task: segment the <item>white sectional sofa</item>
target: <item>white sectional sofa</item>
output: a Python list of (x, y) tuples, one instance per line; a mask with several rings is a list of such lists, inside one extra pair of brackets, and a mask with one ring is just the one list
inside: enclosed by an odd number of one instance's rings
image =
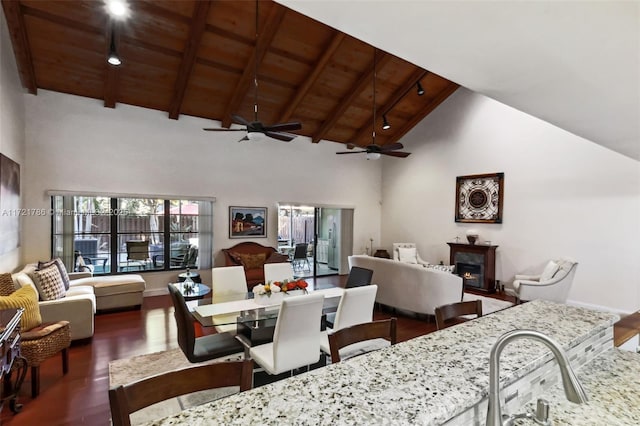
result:
[[(40, 300), (39, 305), (43, 322), (56, 322), (62, 320), (70, 321), (71, 340), (75, 340), (93, 337), (94, 331), (94, 316), (96, 311), (115, 308), (138, 307), (142, 304), (144, 290), (146, 286), (144, 279), (139, 275), (133, 274), (92, 277), (90, 273), (84, 272), (80, 273), (69, 273), (70, 285), (64, 297), (54, 300)], [(11, 275), (16, 289), (28, 285), (38, 290), (31, 276), (37, 264), (28, 264), (20, 271)]]
[(461, 301), (463, 290), (463, 282), (462, 278), (454, 274), (426, 267), (422, 265), (405, 263), (393, 260), (363, 255), (353, 255), (348, 258), (350, 267), (356, 266), (373, 270), (372, 284), (378, 284), (376, 302), (389, 306), (422, 314), (434, 315), (437, 306)]

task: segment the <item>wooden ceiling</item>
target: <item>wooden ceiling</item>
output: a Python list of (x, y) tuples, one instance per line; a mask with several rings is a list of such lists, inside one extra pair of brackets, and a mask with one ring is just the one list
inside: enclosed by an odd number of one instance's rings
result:
[[(105, 107), (114, 108), (119, 103), (166, 111), (172, 120), (183, 114), (221, 121), (223, 127), (230, 127), (232, 113), (253, 120), (254, 87), (253, 76), (257, 67), (259, 87), (259, 120), (266, 124), (294, 121), (302, 121), (302, 128), (297, 134), (309, 136), (314, 143), (323, 140), (366, 146), (372, 141), (374, 50), (372, 46), (269, 0), (259, 1), (259, 28), (256, 44), (255, 3), (251, 1), (191, 1), (129, 0), (129, 17), (123, 21), (111, 21), (101, 0), (46, 1), (40, 0), (2, 0), (22, 84), (32, 95), (43, 89), (103, 100)], [(384, 51), (376, 50), (376, 144), (381, 145), (396, 142), (457, 89), (458, 85)], [(112, 28), (122, 65), (115, 67), (106, 63)], [(392, 127), (388, 130), (381, 130), (383, 113)], [(426, 93), (418, 97), (416, 88), (419, 81)]]

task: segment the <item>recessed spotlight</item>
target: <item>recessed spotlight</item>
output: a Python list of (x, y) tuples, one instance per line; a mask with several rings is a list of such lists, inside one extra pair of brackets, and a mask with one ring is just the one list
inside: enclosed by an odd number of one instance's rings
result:
[(129, 10), (127, 5), (124, 0), (106, 0), (106, 5), (107, 11), (110, 16), (114, 18), (119, 19), (127, 17)]

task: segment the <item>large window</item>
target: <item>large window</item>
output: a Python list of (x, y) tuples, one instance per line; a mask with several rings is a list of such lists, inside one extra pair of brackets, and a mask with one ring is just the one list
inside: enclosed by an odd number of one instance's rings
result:
[(79, 255), (85, 264), (92, 265), (95, 274), (153, 271), (192, 268), (211, 268), (212, 248), (212, 201), (146, 198), (69, 195), (53, 195), (52, 200), (52, 256), (62, 258), (69, 270), (77, 270)]

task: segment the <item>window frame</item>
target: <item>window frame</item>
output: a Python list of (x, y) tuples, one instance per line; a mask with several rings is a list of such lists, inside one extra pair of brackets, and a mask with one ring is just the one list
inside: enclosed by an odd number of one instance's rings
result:
[[(191, 238), (198, 237), (198, 254), (196, 260), (195, 269), (211, 267), (213, 244), (213, 210), (215, 199), (204, 199), (200, 197), (141, 195), (120, 194), (118, 195), (102, 194), (62, 193), (48, 193), (51, 197), (51, 248), (52, 257), (61, 257), (70, 272), (75, 270), (75, 239), (80, 236), (106, 235), (109, 242), (108, 259), (110, 265), (108, 272), (104, 269), (95, 273), (95, 275), (109, 275), (135, 273), (180, 271), (193, 266), (188, 265), (172, 266), (171, 257), (173, 251), (172, 238), (180, 242), (185, 234)], [(153, 258), (159, 254), (150, 250), (149, 255), (152, 265), (149, 269), (132, 270), (121, 260), (122, 252), (119, 242), (126, 235), (139, 235), (152, 242), (152, 234), (161, 235), (163, 263), (159, 268)], [(136, 232), (122, 230), (120, 226), (121, 200), (146, 200), (159, 200), (163, 208), (160, 215), (157, 211), (139, 215), (143, 217), (158, 216), (163, 222), (158, 231), (144, 230)], [(77, 214), (85, 214), (85, 210), (77, 212), (67, 207), (75, 206), (76, 197), (103, 198), (107, 198), (109, 222), (109, 232), (100, 231), (92, 232), (80, 232), (74, 223)], [(179, 206), (189, 203), (199, 203), (198, 215), (191, 214), (186, 216), (195, 216), (196, 229), (184, 230), (182, 223), (184, 213), (181, 208), (178, 213), (171, 213), (172, 202), (178, 202)], [(178, 216), (179, 226), (173, 231), (171, 219)], [(100, 253), (97, 248), (94, 258)], [(74, 216), (70, 219), (64, 216)], [(204, 244), (205, 250), (200, 250)], [(208, 223), (202, 226), (203, 221)]]

